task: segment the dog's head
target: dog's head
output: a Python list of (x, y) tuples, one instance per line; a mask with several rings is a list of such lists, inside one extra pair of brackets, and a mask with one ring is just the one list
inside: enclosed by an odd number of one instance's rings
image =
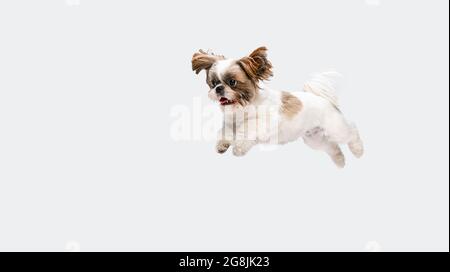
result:
[(210, 53), (201, 50), (193, 55), (192, 60), (192, 70), (198, 73), (205, 69), (207, 76), (206, 81), (210, 89), (208, 96), (213, 100), (219, 102), (221, 106), (235, 105), (235, 104), (244, 106), (253, 101), (258, 94), (259, 89), (258, 86), (259, 81), (268, 80), (272, 75), (272, 66), (270, 62), (267, 58), (267, 48), (261, 47), (252, 52), (249, 56), (244, 57), (240, 59), (228, 59), (223, 56)]

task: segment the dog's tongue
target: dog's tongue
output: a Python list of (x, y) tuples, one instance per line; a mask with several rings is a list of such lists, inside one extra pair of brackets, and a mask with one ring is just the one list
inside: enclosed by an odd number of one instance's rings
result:
[(223, 97), (221, 97), (219, 101), (222, 105), (228, 103), (229, 100), (227, 98)]

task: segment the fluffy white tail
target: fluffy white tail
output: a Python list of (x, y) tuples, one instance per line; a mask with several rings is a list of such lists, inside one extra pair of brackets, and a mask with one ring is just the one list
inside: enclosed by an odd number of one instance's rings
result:
[(324, 72), (319, 74), (315, 74), (309, 81), (304, 84), (304, 90), (311, 93), (324, 98), (334, 105), (334, 106), (338, 107), (338, 98), (336, 92), (336, 83), (337, 79), (343, 76), (337, 72), (332, 71), (328, 72)]

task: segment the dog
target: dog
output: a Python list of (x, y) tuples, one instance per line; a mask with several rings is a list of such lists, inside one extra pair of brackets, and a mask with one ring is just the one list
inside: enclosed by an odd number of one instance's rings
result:
[(364, 152), (363, 144), (356, 126), (345, 119), (339, 108), (333, 80), (340, 75), (335, 72), (328, 72), (315, 75), (309, 82), (305, 83), (302, 91), (296, 92), (279, 91), (267, 88), (263, 82), (269, 80), (273, 75), (271, 62), (267, 59), (267, 47), (259, 47), (249, 55), (239, 59), (233, 59), (201, 50), (193, 54), (191, 63), (193, 71), (197, 74), (204, 70), (206, 71), (206, 82), (209, 88), (208, 97), (219, 104), (224, 114), (224, 122), (216, 146), (217, 153), (225, 153), (231, 146), (234, 156), (243, 156), (254, 146), (258, 144), (283, 144), (302, 138), (307, 145), (314, 149), (326, 152), (340, 169), (345, 166), (345, 157), (340, 148), (340, 144), (346, 144), (355, 157), (360, 158)]

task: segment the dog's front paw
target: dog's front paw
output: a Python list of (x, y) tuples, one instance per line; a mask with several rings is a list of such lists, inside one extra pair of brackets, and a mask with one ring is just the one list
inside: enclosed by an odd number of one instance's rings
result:
[(243, 156), (257, 143), (253, 141), (235, 141), (233, 145), (233, 155), (239, 157)]
[(241, 146), (234, 146), (233, 149), (233, 155), (240, 157), (240, 156), (244, 156), (248, 151), (248, 149), (244, 148)]
[(338, 154), (332, 157), (333, 162), (335, 163), (338, 168), (344, 168), (346, 163), (345, 162), (345, 156), (341, 153), (339, 154)]
[(252, 148), (255, 143), (251, 141), (236, 141), (233, 147), (233, 155), (238, 156), (243, 156)]
[(216, 149), (218, 153), (222, 154), (226, 152), (230, 146), (230, 142), (223, 140), (221, 140), (217, 142)]

